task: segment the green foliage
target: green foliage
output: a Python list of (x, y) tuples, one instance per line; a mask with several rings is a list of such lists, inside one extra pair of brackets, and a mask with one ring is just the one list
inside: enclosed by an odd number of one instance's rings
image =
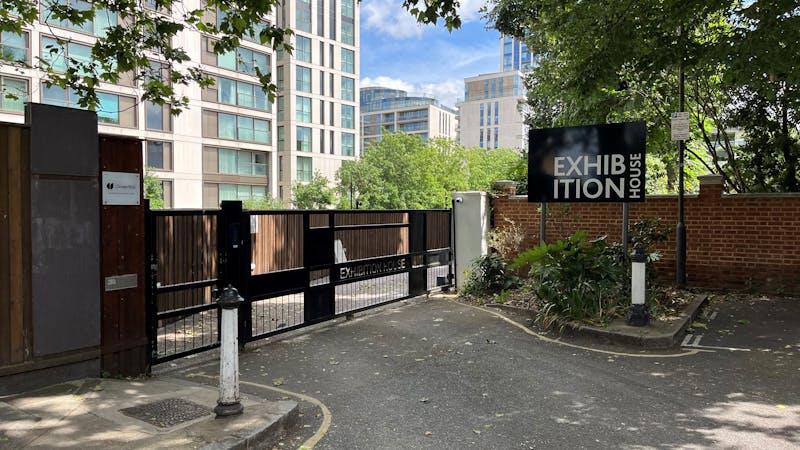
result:
[(493, 253), (479, 257), (473, 264), (471, 272), (464, 288), (464, 293), (468, 295), (491, 295), (500, 293), (509, 289), (519, 287), (520, 281), (518, 277), (514, 275), (503, 258), (500, 255)]
[(146, 172), (143, 179), (144, 198), (150, 200), (150, 209), (164, 209), (164, 197), (163, 188), (161, 180), (150, 173)]
[(568, 238), (554, 243), (537, 246), (523, 252), (511, 263), (514, 268), (529, 268), (535, 291), (543, 305), (539, 317), (547, 327), (560, 319), (583, 320), (589, 319), (602, 320), (611, 317), (623, 297), (622, 284), (625, 274), (625, 270), (606, 243), (604, 238), (588, 241), (585, 232), (580, 231)]
[(325, 209), (331, 206), (335, 200), (335, 191), (328, 186), (328, 180), (319, 172), (316, 171), (311, 181), (307, 183), (296, 183), (293, 188), (293, 202), (295, 207), (299, 209)]
[(252, 210), (259, 210), (282, 209), (284, 205), (278, 200), (269, 196), (262, 198), (256, 198), (246, 199), (242, 201), (243, 209)]
[[(514, 149), (494, 149), (465, 148), (449, 140), (439, 139), (424, 142), (417, 136), (398, 133), (384, 135), (381, 141), (371, 144), (364, 152), (360, 160), (344, 162), (337, 174), (337, 190), (342, 208), (353, 208), (357, 202), (359, 207), (368, 209), (443, 208), (450, 206), (452, 192), (458, 190), (488, 190), (493, 182), (507, 177), (522, 158)], [(351, 205), (351, 189), (354, 197)]]
[[(693, 135), (687, 146), (687, 187), (696, 186), (695, 175), (705, 172), (722, 173), (729, 189), (736, 191), (798, 191), (800, 147), (800, 14), (796, 1), (783, 0), (725, 1), (692, 0), (677, 2), (673, 0), (596, 1), (492, 0), (488, 8), (488, 18), (501, 33), (522, 38), (539, 58), (537, 66), (527, 78), (529, 112), (528, 122), (534, 127), (544, 127), (643, 119), (648, 126), (648, 188), (653, 192), (675, 192), (678, 171), (675, 145), (670, 139), (670, 113), (678, 110), (678, 70), (683, 60), (686, 76), (686, 110), (690, 112)], [(746, 145), (738, 146), (723, 133), (736, 128), (745, 136)]]

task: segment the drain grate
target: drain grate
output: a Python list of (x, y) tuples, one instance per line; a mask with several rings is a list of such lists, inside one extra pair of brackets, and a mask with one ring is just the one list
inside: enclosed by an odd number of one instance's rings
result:
[(183, 399), (175, 398), (170, 398), (119, 410), (125, 415), (143, 421), (160, 428), (169, 428), (179, 424), (207, 416), (212, 414), (212, 410), (204, 406)]

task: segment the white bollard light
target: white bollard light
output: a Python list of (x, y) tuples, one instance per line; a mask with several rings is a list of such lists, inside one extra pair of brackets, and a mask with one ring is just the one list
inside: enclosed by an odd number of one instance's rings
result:
[(243, 406), (240, 402), (239, 387), (238, 344), (238, 306), (243, 300), (236, 289), (230, 285), (224, 289), (218, 301), (221, 308), (221, 336), (220, 359), (219, 396), (218, 403), (214, 410), (218, 418), (228, 416), (240, 414), (243, 412)]
[(631, 258), (632, 265), (631, 276), (631, 305), (627, 319), (628, 324), (634, 326), (644, 326), (648, 324), (650, 318), (645, 306), (646, 288), (646, 256), (642, 248), (636, 247)]

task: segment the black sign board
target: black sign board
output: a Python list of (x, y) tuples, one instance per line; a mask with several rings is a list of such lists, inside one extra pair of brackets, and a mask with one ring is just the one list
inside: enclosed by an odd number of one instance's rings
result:
[(542, 129), (534, 129), (529, 132), (528, 202), (640, 202), (645, 200), (645, 163), (646, 129), (644, 122), (624, 123)]

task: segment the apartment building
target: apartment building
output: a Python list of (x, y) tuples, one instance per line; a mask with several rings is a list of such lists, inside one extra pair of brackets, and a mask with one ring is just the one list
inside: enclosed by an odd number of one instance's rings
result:
[(356, 159), (360, 151), (360, 141), (357, 126), (359, 107), (356, 97), (359, 87), (359, 24), (358, 3), (354, 0), (286, 0), (278, 12), (278, 25), (293, 27), (294, 33), (292, 39), (295, 49), (293, 53), (278, 52), (276, 78), (279, 91), (277, 106), (278, 197), (288, 204), (291, 199), (291, 189), (295, 182), (308, 182), (317, 171), (332, 181), (343, 161)]
[(535, 67), (538, 61), (537, 56), (530, 51), (525, 43), (519, 39), (508, 36), (500, 36), (500, 71), (508, 71), (517, 70), (524, 73)]
[(458, 120), (457, 111), (442, 104), (433, 98), (421, 96), (409, 96), (407, 92), (402, 90), (379, 87), (367, 87), (360, 90), (362, 148), (367, 149), (369, 143), (381, 140), (383, 132), (402, 132), (419, 136), (423, 141), (432, 138), (442, 138), (457, 139)]
[[(318, 30), (322, 27), (325, 36), (316, 38), (338, 55), (328, 66), (307, 64), (310, 70), (327, 68), (326, 75), (343, 85), (351, 83), (341, 81), (345, 72), (352, 75), (353, 93), (357, 87), (357, 4), (352, 0), (320, 0), (313, 5), (308, 1), (298, 0), (263, 20), (272, 23), (278, 22), (296, 29), (291, 42), (301, 48), (293, 57), (275, 55), (271, 47), (260, 45), (255, 38), (243, 39), (238, 49), (219, 56), (213, 52), (214, 38), (188, 29), (176, 37), (174, 44), (188, 52), (192, 62), (217, 81), (215, 86), (203, 89), (196, 85), (176, 87), (177, 94), (189, 97), (190, 105), (179, 116), (172, 116), (168, 108), (141, 101), (141, 90), (130, 76), (121, 75), (118, 84), (101, 83), (97, 88), (100, 104), (97, 110), (100, 133), (142, 138), (144, 159), (149, 172), (162, 180), (166, 207), (180, 208), (216, 208), (222, 200), (244, 200), (271, 197), (290, 201), (292, 183), (310, 178), (309, 173), (316, 169), (332, 179), (336, 161), (356, 156), (357, 131), (354, 123), (358, 108), (352, 93), (352, 128), (343, 127), (341, 89), (315, 93), (315, 99), (331, 104), (327, 107), (336, 111), (336, 121), (324, 128), (337, 143), (352, 141), (353, 146), (324, 147), (337, 151), (324, 154), (311, 152), (311, 139), (297, 139), (295, 116), (295, 88), (306, 89), (306, 84), (296, 84), (295, 74), (301, 72), (292, 61), (309, 48), (306, 39), (310, 39), (309, 22)], [(31, 101), (79, 108), (74, 94), (58, 87), (45, 87), (43, 73), (29, 67), (41, 58), (49, 61), (57, 68), (66, 64), (65, 56), (88, 59), (95, 39), (104, 35), (106, 27), (117, 24), (117, 18), (109, 12), (98, 12), (94, 21), (79, 26), (50, 19), (47, 2), (41, 2), (39, 19), (22, 34), (0, 33), (0, 48), (5, 60), (21, 61), (25, 64), (0, 63), (0, 85), (4, 91), (17, 94), (18, 99), (0, 98), (0, 121), (24, 122), (24, 101)], [(275, 74), (281, 86), (278, 105), (273, 105), (262, 91), (255, 68)], [(161, 62), (152, 60), (150, 76), (163, 76)], [(212, 22), (222, 18), (212, 11), (205, 19)], [(353, 137), (342, 137), (342, 129), (352, 130)], [(143, 8), (155, 8), (154, 2), (142, 1)], [(294, 156), (297, 148), (307, 157)], [(68, 41), (63, 46), (58, 43), (56, 37)]]
[(516, 148), (522, 150), (527, 149), (527, 128), (520, 108), (525, 96), (521, 71), (512, 70), (474, 76), (465, 79), (465, 95), (463, 100), (458, 103), (459, 117), (459, 142), (463, 145), (469, 147), (494, 148)]

